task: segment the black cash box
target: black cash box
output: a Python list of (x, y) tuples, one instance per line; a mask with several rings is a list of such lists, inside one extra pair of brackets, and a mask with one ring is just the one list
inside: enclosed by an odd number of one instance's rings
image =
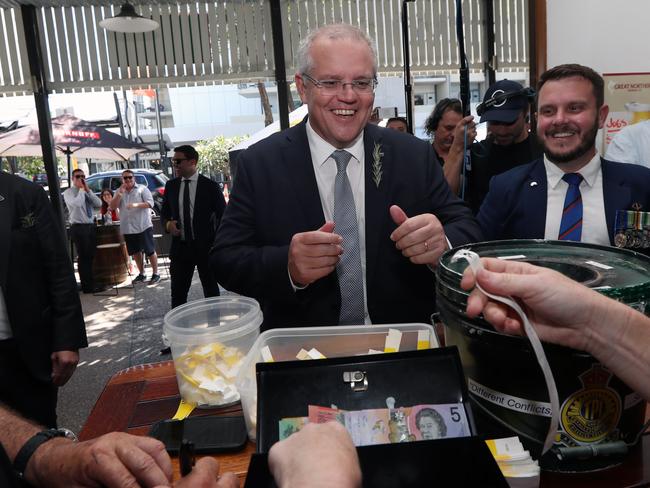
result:
[(279, 437), (279, 422), (282, 418), (307, 416), (308, 405), (329, 407), (333, 404), (344, 410), (387, 408), (386, 399), (393, 396), (396, 408), (427, 404), (442, 404), (459, 403), (464, 405), (472, 437), (457, 438), (357, 447), (364, 479), (363, 487), (375, 487), (458, 486), (504, 487), (508, 486), (484, 441), (477, 437), (457, 347), (448, 347), (414, 351), (315, 360), (260, 363), (256, 365), (257, 387), (257, 454), (252, 456), (245, 487), (274, 487), (266, 461), (266, 454)]

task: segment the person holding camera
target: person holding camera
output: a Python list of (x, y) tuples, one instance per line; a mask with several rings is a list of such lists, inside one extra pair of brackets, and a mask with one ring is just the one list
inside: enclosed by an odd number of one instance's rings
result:
[(71, 236), (76, 248), (78, 257), (77, 264), (83, 293), (92, 293), (99, 290), (94, 286), (92, 268), (96, 247), (96, 231), (93, 219), (95, 210), (101, 207), (101, 200), (89, 188), (86, 182), (84, 171), (80, 169), (75, 169), (72, 174), (72, 186), (63, 193), (64, 200), (68, 209), (71, 226), (70, 230)]

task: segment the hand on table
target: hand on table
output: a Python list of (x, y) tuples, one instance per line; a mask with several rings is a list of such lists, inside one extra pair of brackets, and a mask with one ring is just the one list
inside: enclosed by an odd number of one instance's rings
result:
[(434, 214), (422, 214), (409, 218), (399, 206), (394, 205), (390, 207), (390, 216), (398, 227), (390, 234), (390, 239), (394, 241), (397, 249), (414, 264), (425, 264), (436, 267), (441, 254), (448, 249), (443, 226)]
[(58, 488), (83, 487), (133, 488), (141, 487), (170, 486), (172, 477), (172, 464), (163, 444), (159, 441), (152, 438), (131, 435), (124, 433), (113, 432), (92, 440), (78, 443), (59, 438), (48, 441), (38, 448), (28, 463), (26, 473), (27, 480), (37, 486)]
[(322, 227), (315, 231), (298, 233), (293, 236), (289, 247), (288, 266), (290, 277), (294, 284), (298, 286), (306, 286), (327, 275), (334, 271), (343, 251), (341, 245), (342, 239), (340, 235), (334, 233), (334, 222), (326, 222)]
[(191, 473), (173, 484), (173, 488), (240, 488), (239, 480), (234, 473), (225, 473), (219, 477), (219, 463), (213, 458), (209, 457), (205, 457), (198, 460)]

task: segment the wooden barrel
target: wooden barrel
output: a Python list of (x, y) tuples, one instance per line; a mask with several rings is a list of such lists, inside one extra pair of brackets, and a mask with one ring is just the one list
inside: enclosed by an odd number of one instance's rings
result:
[(111, 225), (96, 226), (96, 242), (97, 246), (93, 266), (93, 272), (94, 282), (96, 286), (110, 286), (121, 283), (127, 279), (127, 257), (126, 246), (123, 237), (120, 232), (120, 227), (118, 223)]

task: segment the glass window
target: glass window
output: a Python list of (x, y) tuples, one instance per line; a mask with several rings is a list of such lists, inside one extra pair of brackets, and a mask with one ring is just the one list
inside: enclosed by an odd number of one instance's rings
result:
[(103, 178), (98, 178), (91, 180), (87, 180), (88, 187), (95, 193), (100, 193), (103, 187), (102, 184), (103, 183), (105, 179)]

